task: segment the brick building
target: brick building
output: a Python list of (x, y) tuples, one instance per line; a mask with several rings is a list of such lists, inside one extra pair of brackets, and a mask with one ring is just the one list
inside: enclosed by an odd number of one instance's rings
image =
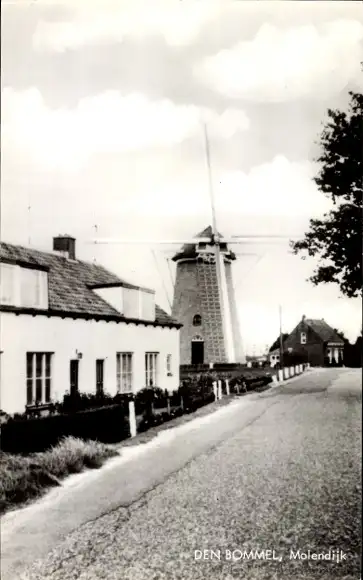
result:
[(313, 319), (307, 319), (304, 315), (300, 322), (284, 341), (284, 351), (293, 354), (303, 355), (312, 366), (323, 366), (326, 364), (339, 363), (343, 361), (344, 345), (343, 339), (338, 335), (336, 331), (323, 320)]
[[(232, 275), (232, 264), (236, 257), (229, 249), (226, 243), (220, 243), (220, 250), (223, 256), (224, 270), (223, 274), (226, 286), (226, 307), (233, 345), (234, 361), (228, 360), (226, 349), (226, 338), (223, 331), (219, 290), (217, 282), (217, 274), (214, 256), (214, 248), (205, 243), (185, 244), (173, 258), (177, 266), (172, 314), (173, 318), (183, 325), (180, 332), (180, 364), (220, 363), (229, 362), (244, 362), (243, 357), (238, 318)], [(212, 229), (210, 226), (195, 237), (207, 237), (212, 236)]]

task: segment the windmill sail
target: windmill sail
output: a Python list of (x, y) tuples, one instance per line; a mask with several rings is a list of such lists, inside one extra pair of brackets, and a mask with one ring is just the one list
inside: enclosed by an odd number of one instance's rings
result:
[(232, 324), (228, 293), (227, 292), (227, 286), (224, 257), (221, 252), (220, 245), (220, 236), (218, 232), (216, 214), (211, 166), (210, 158), (209, 143), (206, 125), (204, 125), (205, 133), (206, 154), (208, 171), (210, 200), (212, 216), (212, 232), (214, 244), (215, 260), (218, 288), (220, 300), (220, 308), (223, 330), (223, 336), (225, 344), (225, 350), (227, 362), (235, 362), (235, 356), (232, 331)]

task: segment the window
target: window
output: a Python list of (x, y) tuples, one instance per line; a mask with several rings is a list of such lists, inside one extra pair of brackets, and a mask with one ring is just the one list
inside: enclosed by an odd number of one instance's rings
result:
[(116, 369), (117, 393), (127, 393), (133, 391), (133, 384), (132, 361), (132, 353), (126, 352), (121, 353), (116, 353)]
[(305, 332), (301, 332), (301, 344), (306, 344), (307, 340), (307, 337)]
[(170, 375), (172, 374), (172, 356), (171, 354), (167, 354), (166, 361), (166, 366), (167, 374)]
[(96, 394), (100, 395), (103, 394), (104, 390), (104, 360), (102, 359), (97, 359), (96, 362)]
[(196, 314), (193, 318), (193, 326), (201, 326), (202, 320), (201, 316), (198, 314)]
[(157, 386), (157, 373), (158, 353), (153, 353), (149, 352), (145, 354), (145, 373), (146, 387), (153, 387)]
[(27, 394), (27, 405), (40, 404), (45, 404), (51, 402), (51, 381), (52, 353), (27, 352), (26, 357)]

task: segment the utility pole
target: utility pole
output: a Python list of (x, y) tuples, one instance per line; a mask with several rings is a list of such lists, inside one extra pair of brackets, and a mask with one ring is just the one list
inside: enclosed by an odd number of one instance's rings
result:
[(282, 325), (282, 308), (280, 304), (279, 309), (279, 317), (280, 335), (280, 368), (283, 368), (283, 344)]

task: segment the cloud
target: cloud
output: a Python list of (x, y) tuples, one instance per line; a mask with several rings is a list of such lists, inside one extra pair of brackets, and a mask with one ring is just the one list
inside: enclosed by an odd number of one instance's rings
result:
[(76, 49), (85, 45), (114, 41), (121, 42), (126, 35), (143, 40), (146, 36), (161, 35), (170, 46), (184, 46), (193, 42), (201, 29), (210, 19), (214, 17), (218, 8), (218, 3), (212, 0), (198, 0), (198, 2), (188, 3), (179, 1), (157, 0), (152, 3), (152, 10), (148, 0), (133, 0), (131, 1), (92, 3), (78, 2), (74, 7), (74, 16), (72, 21), (56, 22), (40, 21), (33, 37), (33, 46), (38, 50), (52, 50), (60, 52), (70, 49)]
[(248, 129), (250, 120), (242, 110), (227, 109), (220, 115), (206, 108), (199, 108), (193, 105), (178, 106), (168, 99), (153, 101), (138, 93), (123, 95), (116, 91), (110, 91), (80, 100), (77, 107), (73, 109), (49, 109), (44, 102), (41, 93), (35, 88), (17, 92), (10, 88), (5, 88), (2, 94), (2, 129), (3, 149), (13, 147), (27, 151), (38, 162), (50, 167), (63, 167), (76, 168), (86, 162), (94, 153), (117, 153), (147, 148), (168, 147), (180, 143), (198, 133), (202, 134), (202, 122), (206, 121), (213, 136), (226, 140), (236, 132)]
[(284, 155), (278, 155), (271, 162), (254, 167), (248, 174), (238, 171), (228, 172), (221, 176), (219, 189), (223, 194), (223, 203), (228, 199), (229, 207), (236, 207), (244, 215), (266, 214), (273, 216), (299, 216), (323, 213), (332, 207), (330, 201), (322, 194), (318, 192), (316, 186), (312, 180), (314, 173), (314, 165), (308, 162), (290, 162)]
[(195, 65), (194, 74), (214, 90), (230, 98), (241, 98), (264, 102), (278, 102), (304, 97), (323, 99), (344, 89), (346, 85), (361, 78), (361, 62), (363, 31), (363, 25), (356, 20), (337, 20), (322, 26), (318, 29), (311, 25), (291, 28), (283, 30), (265, 23), (259, 30), (253, 40), (241, 42), (232, 48), (223, 50)]
[[(256, 166), (250, 172), (234, 171), (218, 173), (214, 171), (216, 206), (221, 221), (231, 230), (231, 222), (235, 228), (242, 217), (268, 215), (273, 219), (279, 217), (309, 217), (322, 214), (331, 208), (331, 203), (323, 194), (319, 193), (313, 181), (314, 167), (309, 163), (290, 162), (286, 157), (278, 155), (269, 163)], [(135, 196), (123, 204), (123, 211), (140, 214), (170, 217), (206, 216), (209, 212), (208, 184), (204, 167), (201, 166), (199, 173), (191, 176), (184, 176), (171, 183), (148, 188), (139, 196)]]

